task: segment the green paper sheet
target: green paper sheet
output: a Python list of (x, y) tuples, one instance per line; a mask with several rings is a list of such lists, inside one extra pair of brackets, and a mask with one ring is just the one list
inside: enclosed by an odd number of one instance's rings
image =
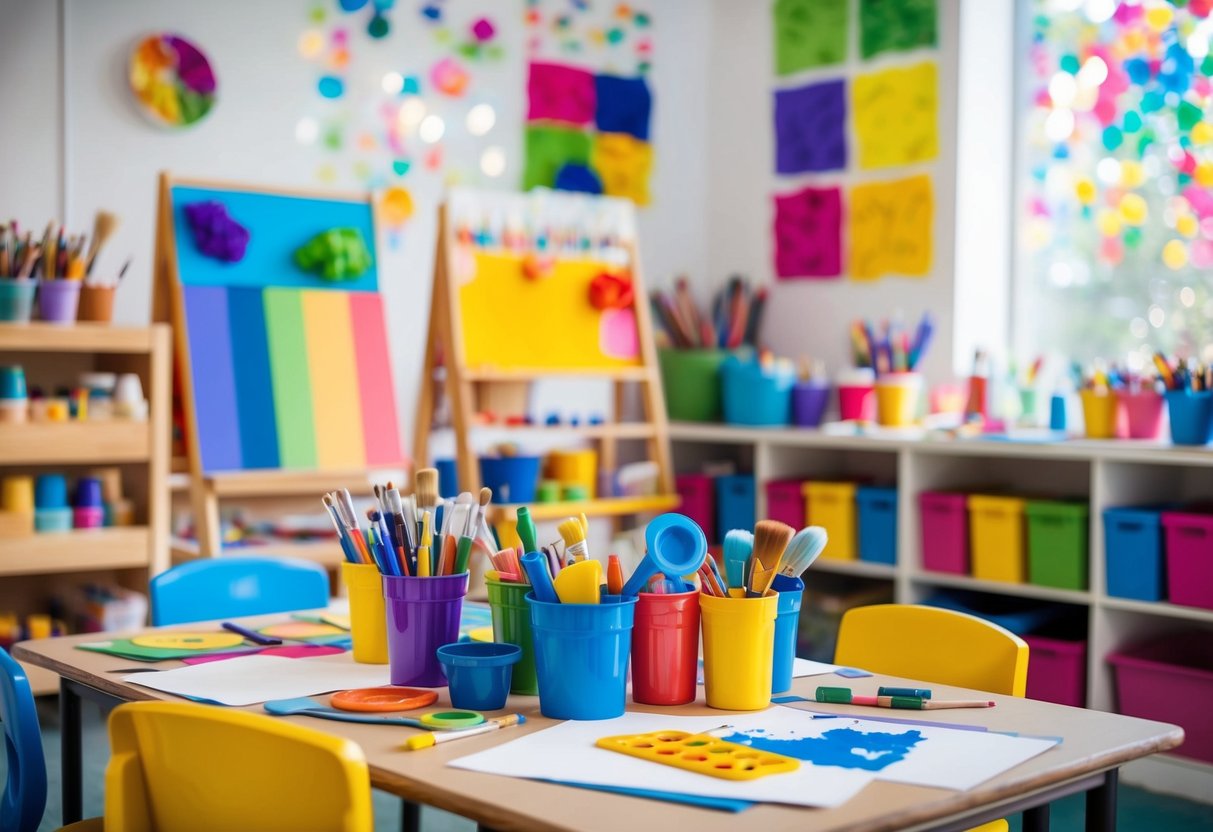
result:
[(589, 164), (591, 152), (591, 137), (580, 129), (553, 125), (529, 124), (526, 128), (526, 162), (523, 180), (523, 189), (528, 190), (535, 187), (553, 187), (559, 170), (567, 163)]
[(154, 648), (138, 645), (129, 639), (112, 639), (114, 640), (76, 645), (80, 649), (102, 653), (136, 661), (153, 662), (193, 657), (217, 653), (255, 652), (263, 648), (257, 645), (233, 646), (210, 649)]
[(848, 39), (848, 12), (849, 0), (776, 0), (773, 9), (774, 37), (777, 75), (783, 76), (811, 68), (841, 64), (845, 61)]
[(860, 0), (860, 34), (862, 58), (867, 59), (884, 52), (909, 50), (920, 47), (934, 47), (937, 42), (937, 23), (936, 0)]

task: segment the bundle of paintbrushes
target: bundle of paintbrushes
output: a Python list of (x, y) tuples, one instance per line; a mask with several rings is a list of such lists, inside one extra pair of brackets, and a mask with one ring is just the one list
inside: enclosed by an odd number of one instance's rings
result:
[(823, 550), (828, 540), (826, 530), (820, 527), (808, 527), (796, 532), (789, 526), (778, 521), (762, 520), (757, 523), (753, 533), (745, 530), (731, 530), (726, 535), (723, 547), (724, 574), (720, 572), (712, 558), (708, 557), (699, 571), (701, 592), (718, 597), (730, 597), (730, 589), (743, 589), (747, 598), (762, 597), (767, 593), (776, 575), (797, 577), (810, 567)]
[(714, 298), (709, 314), (701, 313), (694, 301), (686, 277), (680, 277), (676, 282), (673, 296), (656, 289), (650, 296), (655, 319), (663, 326), (658, 334), (664, 346), (686, 349), (735, 349), (744, 345), (754, 346), (758, 343), (762, 317), (767, 295), (765, 287), (753, 293), (745, 279), (735, 275)]
[(919, 366), (930, 344), (934, 329), (933, 321), (929, 313), (924, 313), (913, 335), (899, 320), (885, 321), (877, 328), (868, 320), (854, 321), (850, 329), (854, 362), (857, 367), (867, 367), (873, 369), (878, 375), (891, 372), (912, 372)]
[[(91, 275), (99, 252), (118, 227), (118, 216), (101, 210), (96, 216), (91, 238), (85, 232), (77, 235), (66, 234), (64, 228), (51, 221), (40, 239), (35, 239), (29, 230), (23, 234), (15, 219), (6, 226), (0, 226), (0, 278), (31, 279), (57, 279), (82, 280)], [(119, 279), (129, 265), (129, 260), (119, 274)]]

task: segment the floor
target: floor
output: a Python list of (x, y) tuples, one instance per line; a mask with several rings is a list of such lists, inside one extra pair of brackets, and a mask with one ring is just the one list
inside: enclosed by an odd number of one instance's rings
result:
[[(1118, 825), (1120, 832), (1157, 832), (1161, 830), (1184, 830), (1213, 829), (1213, 805), (1157, 794), (1129, 786), (1120, 788)], [(85, 702), (84, 711), (85, 785), (84, 808), (86, 816), (101, 815), (103, 806), (103, 777), (107, 745), (103, 722), (97, 708)], [(39, 700), (39, 711), (43, 727), (43, 743), (48, 762), (49, 795), (47, 811), (38, 832), (56, 829), (60, 825), (59, 744), (58, 717), (55, 698), (44, 697)], [(1079, 795), (1054, 803), (1051, 814), (1051, 829), (1055, 832), (1081, 832), (1083, 828), (1083, 797)], [(423, 829), (427, 832), (473, 832), (474, 823), (438, 810), (423, 808)], [(391, 796), (375, 792), (374, 809), (377, 832), (396, 832), (399, 828), (399, 800)], [(1012, 832), (1020, 832), (1019, 818), (1011, 818)], [(4, 778), (5, 760), (0, 756), (0, 783)]]

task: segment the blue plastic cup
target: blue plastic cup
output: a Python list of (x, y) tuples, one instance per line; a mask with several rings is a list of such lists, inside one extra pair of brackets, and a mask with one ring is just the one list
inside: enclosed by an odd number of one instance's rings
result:
[(35, 506), (39, 509), (61, 509), (69, 506), (67, 484), (66, 477), (60, 474), (42, 474), (36, 477), (35, 486)]
[(1213, 430), (1213, 391), (1195, 391), (1173, 390), (1166, 393), (1169, 414), (1171, 441), (1177, 445), (1205, 445), (1210, 441)]
[(1067, 428), (1067, 404), (1065, 396), (1061, 394), (1054, 394), (1050, 400), (1050, 414), (1049, 429), (1055, 431), (1065, 431)]
[(437, 656), (447, 676), (452, 707), (465, 710), (498, 710), (504, 708), (511, 686), (513, 666), (518, 662), (522, 654), (521, 647), (513, 644), (486, 642), (462, 642), (444, 645), (436, 650)]
[(622, 598), (618, 603), (598, 604), (564, 604), (539, 602), (531, 592), (525, 600), (530, 604), (541, 713), (550, 719), (598, 720), (615, 718), (624, 715), (626, 684), (636, 597)]
[(801, 579), (777, 574), (770, 587), (778, 593), (778, 603), (775, 627), (772, 672), (772, 694), (779, 694), (791, 689), (793, 668), (796, 652), (800, 610), (805, 586)]

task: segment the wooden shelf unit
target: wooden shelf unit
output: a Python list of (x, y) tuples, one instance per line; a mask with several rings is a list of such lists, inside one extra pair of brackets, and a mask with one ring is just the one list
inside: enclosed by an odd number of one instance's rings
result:
[[(150, 407), (147, 422), (118, 420), (0, 425), (0, 476), (63, 471), (72, 479), (92, 467), (115, 465), (121, 468), (124, 494), (134, 502), (137, 525), (0, 539), (0, 610), (11, 610), (23, 615), (44, 610), (48, 599), (86, 582), (111, 582), (146, 593), (148, 579), (169, 566), (167, 481), (170, 437), (170, 334), (167, 326), (130, 327), (80, 323), (72, 326), (0, 323), (0, 363), (24, 365), (29, 384), (50, 388), (75, 384), (79, 373), (93, 371), (139, 374)], [(57, 676), (26, 667), (36, 694), (57, 692)]]

